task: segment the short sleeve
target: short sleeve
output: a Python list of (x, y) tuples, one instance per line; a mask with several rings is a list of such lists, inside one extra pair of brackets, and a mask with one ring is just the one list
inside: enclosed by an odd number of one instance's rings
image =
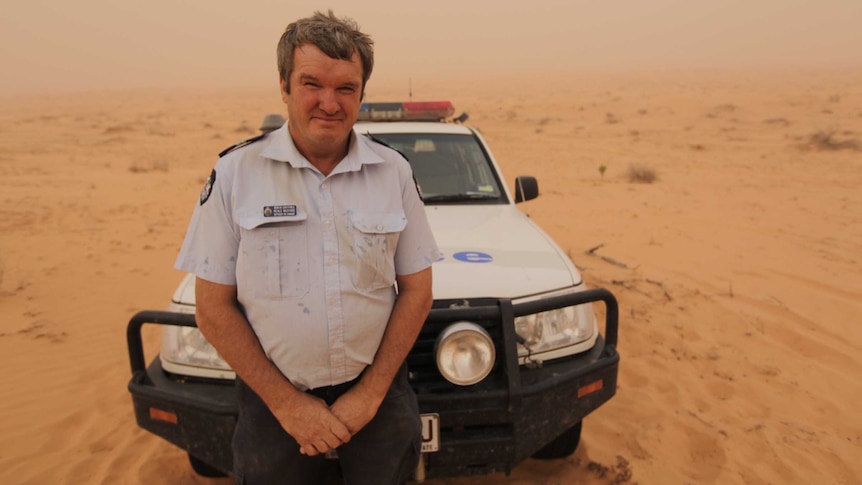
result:
[(192, 273), (205, 280), (226, 285), (236, 285), (236, 265), (239, 242), (239, 230), (233, 219), (231, 188), (233, 176), (231, 164), (223, 163), (226, 159), (222, 158), (218, 163), (204, 186), (188, 227), (185, 238), (175, 264), (176, 269)]

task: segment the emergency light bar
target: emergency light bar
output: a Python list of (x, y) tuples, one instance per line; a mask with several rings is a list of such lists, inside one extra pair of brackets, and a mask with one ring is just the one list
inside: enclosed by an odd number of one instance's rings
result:
[(358, 121), (441, 121), (454, 115), (454, 107), (450, 101), (431, 101), (429, 102), (386, 102), (362, 103), (358, 117)]

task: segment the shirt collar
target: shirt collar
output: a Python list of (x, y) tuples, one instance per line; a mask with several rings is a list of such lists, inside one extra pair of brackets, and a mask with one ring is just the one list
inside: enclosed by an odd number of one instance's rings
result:
[[(264, 145), (261, 151), (261, 156), (274, 160), (288, 163), (295, 168), (310, 168), (316, 170), (313, 166), (297, 149), (288, 130), (288, 123), (284, 123), (279, 129), (275, 130), (261, 141)], [(364, 164), (382, 163), (384, 159), (369, 147), (369, 142), (353, 131), (351, 135), (348, 153), (335, 168), (330, 175), (337, 173), (359, 171)]]

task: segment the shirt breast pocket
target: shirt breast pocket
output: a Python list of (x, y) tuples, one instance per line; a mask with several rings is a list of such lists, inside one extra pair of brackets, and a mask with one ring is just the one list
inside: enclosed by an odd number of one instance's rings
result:
[(267, 217), (260, 215), (240, 217), (239, 223), (241, 232), (240, 250), (237, 262), (237, 284), (241, 291), (263, 298), (298, 297), (307, 293), (309, 289), (307, 215), (303, 213), (289, 216)]
[(355, 288), (364, 291), (372, 291), (392, 286), (395, 282), (395, 254), (399, 236), (406, 226), (407, 220), (402, 212), (395, 213), (356, 213), (352, 214), (353, 234), (353, 255), (356, 259), (356, 266), (352, 274), (352, 281)]

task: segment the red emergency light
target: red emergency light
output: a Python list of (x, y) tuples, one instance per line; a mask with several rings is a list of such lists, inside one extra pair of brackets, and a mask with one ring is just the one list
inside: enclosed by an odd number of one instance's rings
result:
[(450, 101), (437, 101), (415, 102), (388, 102), (362, 103), (358, 117), (358, 121), (441, 121), (451, 117), (454, 113), (454, 107)]

